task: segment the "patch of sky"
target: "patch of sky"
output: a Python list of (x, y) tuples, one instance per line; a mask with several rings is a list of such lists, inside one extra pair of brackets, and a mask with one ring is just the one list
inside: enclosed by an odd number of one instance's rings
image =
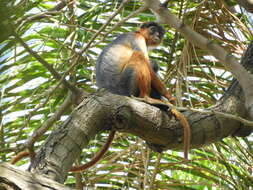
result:
[(18, 111), (7, 114), (3, 117), (3, 124), (4, 124), (14, 121), (20, 117), (22, 117), (27, 114), (31, 111), (33, 110), (31, 109), (25, 109), (27, 110)]
[(16, 93), (22, 91), (26, 89), (33, 89), (37, 87), (48, 80), (49, 79), (46, 79), (42, 77), (38, 77), (38, 78), (33, 79), (21, 86), (14, 89), (9, 92), (12, 93)]

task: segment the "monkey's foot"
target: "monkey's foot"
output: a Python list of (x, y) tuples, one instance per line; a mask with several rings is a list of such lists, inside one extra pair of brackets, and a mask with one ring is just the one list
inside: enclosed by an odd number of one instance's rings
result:
[(173, 108), (174, 106), (174, 105), (168, 102), (165, 102), (161, 100), (152, 98), (147, 96), (146, 96), (142, 98), (131, 96), (133, 98), (139, 101), (147, 103), (151, 105), (153, 105), (163, 110), (167, 111)]

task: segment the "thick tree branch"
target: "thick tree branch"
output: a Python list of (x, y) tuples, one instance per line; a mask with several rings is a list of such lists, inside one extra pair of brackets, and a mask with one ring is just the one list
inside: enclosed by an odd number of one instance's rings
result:
[(34, 175), (26, 171), (22, 171), (12, 165), (5, 163), (1, 163), (0, 166), (0, 189), (3, 190), (7, 190), (5, 189), (12, 190), (62, 190), (72, 190), (74, 189), (65, 186), (49, 179), (45, 177), (37, 175)]
[(226, 118), (236, 120), (240, 122), (244, 125), (251, 127), (253, 130), (253, 122), (249, 120), (243, 118), (237, 115), (221, 112), (213, 110), (202, 109), (198, 109), (187, 107), (188, 108), (180, 107), (176, 107), (174, 108), (180, 111), (185, 111), (190, 110), (194, 112), (197, 112), (205, 114), (213, 114)]
[[(104, 130), (111, 128), (118, 131), (134, 134), (151, 143), (160, 145), (165, 149), (182, 149), (183, 145), (183, 130), (180, 122), (171, 117), (165, 112), (155, 107), (128, 97), (121, 96), (112, 94), (105, 91), (101, 91), (85, 98), (83, 102), (79, 105), (64, 124), (52, 133), (44, 145), (38, 153), (31, 167), (31, 171), (43, 174), (49, 174), (52, 179), (63, 182), (76, 157), (80, 154), (82, 148), (86, 147), (90, 139), (93, 139), (95, 135)], [(219, 141), (225, 137), (235, 134), (243, 126), (240, 122), (217, 115), (213, 114), (206, 114), (190, 111), (182, 112), (187, 118), (190, 124), (192, 132), (191, 137), (191, 148), (199, 147), (214, 142)], [(222, 112), (229, 112), (234, 114), (239, 113), (241, 117), (246, 117), (247, 113), (242, 102), (235, 97), (230, 97), (212, 109)], [(248, 126), (243, 128), (249, 129)]]
[(242, 67), (239, 63), (236, 58), (225, 50), (225, 49), (209, 40), (200, 34), (193, 30), (182, 21), (180, 20), (174, 15), (164, 6), (160, 4), (160, 1), (147, 0), (143, 0), (145, 4), (145, 6), (149, 7), (156, 16), (161, 23), (167, 24), (172, 27), (179, 31), (183, 36), (193, 44), (205, 50), (209, 51), (212, 55), (223, 63), (226, 69), (232, 73), (234, 77), (238, 80), (243, 89), (245, 97), (245, 105), (249, 112), (252, 120), (253, 118), (253, 75), (247, 72), (248, 71)]

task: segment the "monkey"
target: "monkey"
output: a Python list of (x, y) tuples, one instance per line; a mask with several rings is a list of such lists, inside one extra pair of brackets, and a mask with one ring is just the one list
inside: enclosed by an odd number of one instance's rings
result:
[[(170, 103), (174, 103), (176, 99), (171, 94), (166, 88), (164, 84), (160, 79), (157, 74), (158, 69), (156, 64), (152, 64), (148, 55), (148, 50), (152, 49), (158, 46), (162, 41), (165, 31), (162, 26), (155, 22), (148, 22), (141, 25), (140, 29), (134, 32), (125, 33), (120, 35), (103, 49), (96, 62), (96, 83), (99, 89), (103, 88), (107, 89), (111, 93), (130, 97), (133, 96), (145, 99), (149, 102), (157, 103), (162, 102), (162, 97), (166, 98)], [(69, 172), (81, 172), (90, 167), (100, 160), (109, 148), (115, 135), (115, 131), (113, 129), (109, 135), (105, 144), (98, 154), (89, 162), (80, 166), (74, 166)], [(171, 113), (175, 115), (181, 122), (184, 129), (184, 157), (187, 159), (190, 143), (190, 126), (183, 114), (175, 109), (171, 109)]]
[[(148, 55), (148, 49), (152, 49), (159, 45), (162, 41), (165, 31), (162, 26), (155, 22), (148, 22), (141, 25), (140, 29), (138, 31), (121, 34), (113, 41), (105, 47), (99, 56), (96, 63), (96, 83), (99, 89), (103, 88), (114, 94), (126, 96), (133, 96), (146, 99), (155, 104), (161, 102), (162, 96), (166, 98), (169, 102), (174, 103), (176, 99), (167, 91), (164, 84), (157, 75), (157, 68), (156, 64), (151, 64)], [(184, 157), (187, 159), (190, 143), (190, 126), (183, 114), (175, 109), (170, 110), (181, 122), (184, 128)], [(80, 166), (76, 166), (69, 171), (76, 172), (81, 172), (99, 160), (109, 148), (115, 134), (115, 131), (111, 131), (106, 144), (103, 149), (103, 153), (101, 150), (95, 157), (95, 161), (91, 164), (89, 161), (87, 164)]]

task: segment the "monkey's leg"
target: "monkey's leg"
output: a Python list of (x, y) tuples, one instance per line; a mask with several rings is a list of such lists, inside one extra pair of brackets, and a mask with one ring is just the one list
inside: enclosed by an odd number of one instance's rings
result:
[(153, 70), (154, 69), (150, 69), (151, 80), (151, 84), (153, 88), (154, 88), (163, 96), (170, 102), (173, 104), (174, 104), (176, 100), (177, 99), (170, 94), (172, 93), (169, 93), (164, 84), (159, 78)]

